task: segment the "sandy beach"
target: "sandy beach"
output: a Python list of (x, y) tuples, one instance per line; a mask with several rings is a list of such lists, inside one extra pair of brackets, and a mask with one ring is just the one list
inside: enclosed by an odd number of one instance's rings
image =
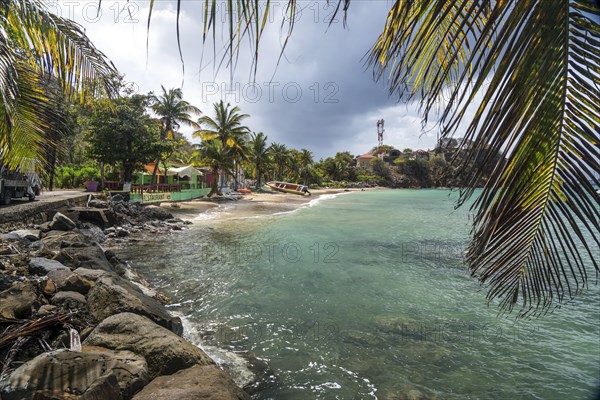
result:
[(224, 219), (230, 219), (243, 218), (262, 215), (271, 215), (277, 213), (289, 212), (318, 199), (324, 195), (338, 194), (358, 191), (375, 190), (384, 190), (384, 188), (371, 188), (367, 189), (320, 189), (311, 191), (311, 196), (302, 196), (277, 192), (269, 193), (262, 192), (252, 193), (243, 196), (238, 200), (233, 200), (221, 197), (204, 198), (174, 203), (161, 203), (160, 206), (167, 209), (177, 217), (191, 220), (196, 222), (215, 218)]

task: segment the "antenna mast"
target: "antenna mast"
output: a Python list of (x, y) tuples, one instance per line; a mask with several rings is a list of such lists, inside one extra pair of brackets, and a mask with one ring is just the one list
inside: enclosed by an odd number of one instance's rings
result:
[(381, 158), (382, 156), (381, 149), (383, 145), (383, 134), (385, 130), (384, 127), (384, 119), (381, 119), (377, 121), (377, 129), (378, 143), (377, 152), (379, 157)]

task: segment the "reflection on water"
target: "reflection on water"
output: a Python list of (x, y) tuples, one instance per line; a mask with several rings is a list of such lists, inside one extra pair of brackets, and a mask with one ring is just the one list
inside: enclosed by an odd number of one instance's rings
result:
[[(599, 384), (600, 346), (600, 306), (598, 286), (593, 286), (574, 301), (542, 319), (515, 321), (513, 316), (497, 318), (495, 306), (485, 306), (485, 291), (469, 277), (462, 262), (469, 227), (465, 209), (453, 211), (453, 199), (444, 191), (363, 191), (321, 200), (292, 213), (275, 215), (269, 205), (249, 205), (242, 218), (217, 218), (200, 220), (188, 230), (171, 236), (128, 245), (123, 252), (137, 270), (175, 299), (171, 309), (185, 317), (191, 339), (268, 362), (271, 371), (262, 376), (262, 387), (253, 397), (260, 399), (361, 399), (365, 398), (396, 399), (422, 398), (458, 399), (589, 399)], [(229, 213), (231, 204), (212, 212)]]

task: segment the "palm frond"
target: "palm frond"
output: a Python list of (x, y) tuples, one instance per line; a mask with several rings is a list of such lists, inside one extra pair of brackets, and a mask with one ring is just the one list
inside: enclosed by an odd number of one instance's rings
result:
[[(45, 5), (38, 0), (8, 0), (7, 8), (9, 11), (6, 17), (10, 31), (10, 35), (14, 45), (25, 50), (30, 50), (33, 54), (32, 60), (36, 63), (41, 71), (52, 74), (61, 82), (63, 89), (68, 94), (79, 94), (82, 99), (90, 93), (106, 92), (110, 95), (115, 93), (114, 81), (110, 78), (116, 73), (116, 69), (110, 60), (92, 44), (85, 34), (81, 26), (69, 20), (57, 16), (50, 12)], [(100, 85), (95, 83), (101, 81)]]
[[(492, 174), (472, 207), (475, 212), (473, 240), (466, 257), (471, 270), (489, 290), (488, 301), (499, 299), (501, 311), (509, 311), (519, 304), (520, 315), (544, 313), (565, 299), (570, 299), (584, 288), (591, 272), (599, 273), (598, 252), (600, 245), (600, 197), (591, 184), (598, 185), (599, 163), (600, 102), (598, 87), (600, 80), (600, 10), (597, 3), (585, 0), (556, 2), (533, 0), (515, 2), (467, 1), (397, 1), (390, 13), (384, 34), (375, 45), (369, 59), (381, 79), (384, 71), (390, 70), (390, 89), (400, 95), (419, 96), (425, 120), (443, 95), (448, 95), (439, 119), (443, 137), (450, 137), (455, 133), (473, 103), (477, 109), (461, 144), (464, 173), (468, 173), (467, 164), (476, 159), (488, 165), (496, 154), (501, 153), (506, 157), (495, 164)], [(467, 188), (462, 189), (459, 206), (471, 197), (484, 171), (471, 169)], [(469, 15), (442, 11), (463, 5), (469, 11)], [(428, 9), (437, 13), (435, 19), (422, 11)], [(443, 56), (440, 62), (432, 57), (433, 52)], [(475, 97), (479, 95), (484, 98), (479, 104)]]
[[(228, 0), (220, 3), (214, 0), (204, 0), (202, 16), (203, 26), (202, 44), (203, 52), (208, 41), (212, 39), (214, 65), (219, 69), (223, 65), (228, 65), (232, 75), (242, 46), (242, 41), (246, 38), (252, 58), (251, 68), (255, 77), (258, 66), (260, 42), (268, 21), (270, 17), (281, 18), (280, 30), (284, 36), (277, 64), (279, 65), (292, 34), (298, 15), (298, 0), (286, 0), (283, 15), (277, 13), (280, 3), (269, 0), (265, 2), (256, 0), (248, 1), (238, 1)], [(184, 56), (181, 49), (180, 24), (182, 0), (177, 0), (176, 9), (176, 24), (175, 31), (183, 72), (185, 71)], [(343, 22), (346, 26), (346, 14), (350, 4), (350, 0), (337, 0), (336, 8), (330, 18), (330, 25), (340, 11), (344, 13)], [(219, 19), (224, 13), (225, 21), (222, 36), (227, 38), (224, 49), (217, 51), (217, 28), (221, 25)], [(150, 27), (155, 1), (151, 0), (149, 6), (149, 11), (147, 21), (147, 34), (149, 38)], [(148, 38), (146, 45), (148, 51)], [(219, 59), (218, 53), (222, 53)], [(325, 0), (329, 4), (330, 0)]]

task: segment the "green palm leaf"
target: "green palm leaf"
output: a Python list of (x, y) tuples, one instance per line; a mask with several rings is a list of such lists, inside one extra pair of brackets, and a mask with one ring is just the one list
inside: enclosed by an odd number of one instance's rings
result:
[[(522, 314), (547, 312), (555, 303), (574, 296), (586, 286), (589, 271), (600, 272), (597, 259), (600, 244), (600, 197), (592, 187), (600, 170), (598, 85), (600, 81), (599, 8), (595, 3), (583, 1), (532, 1), (513, 2), (426, 1), (406, 3), (398, 1), (390, 14), (386, 30), (374, 47), (369, 59), (382, 78), (384, 71), (390, 71), (390, 89), (399, 94), (420, 97), (425, 119), (444, 94), (449, 96), (441, 115), (442, 136), (449, 137), (457, 130), (472, 103), (478, 106), (474, 119), (470, 122), (462, 143), (464, 165), (483, 155), (484, 163), (490, 163), (495, 153), (502, 152), (507, 157), (495, 165), (493, 174), (472, 207), (475, 212), (473, 240), (466, 257), (472, 272), (489, 288), (488, 300), (500, 299), (501, 310), (507, 311), (518, 305)], [(481, 170), (470, 173), (468, 188), (461, 192), (460, 205), (469, 198), (483, 174)], [(469, 7), (469, 15), (442, 11), (455, 6)], [(434, 61), (433, 53), (442, 55), (441, 61)], [(475, 100), (478, 93), (484, 98), (478, 105)], [(435, 19), (424, 10), (436, 11)], [(443, 41), (439, 41), (441, 31), (445, 33)]]
[(111, 77), (116, 73), (114, 67), (106, 57), (94, 47), (77, 24), (53, 15), (39, 0), (8, 0), (3, 2), (0, 22), (0, 163), (9, 168), (17, 168), (23, 158), (42, 158), (43, 149), (53, 145), (49, 135), (52, 126), (63, 117), (58, 110), (57, 104), (58, 98), (52, 94), (47, 84), (50, 79), (58, 83), (61, 91), (68, 96), (79, 95), (80, 99), (103, 92), (111, 94), (113, 89)]

